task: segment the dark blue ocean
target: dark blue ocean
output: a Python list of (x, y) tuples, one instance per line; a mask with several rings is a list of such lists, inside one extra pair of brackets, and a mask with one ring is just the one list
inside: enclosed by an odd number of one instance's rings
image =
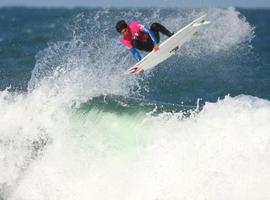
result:
[[(0, 199), (29, 200), (67, 199), (164, 200), (180, 199), (193, 200), (264, 200), (270, 198), (270, 39), (270, 9), (240, 9), (236, 8), (156, 9), (76, 8), (71, 9), (59, 8), (0, 8)], [(195, 37), (181, 47), (177, 54), (143, 75), (128, 75), (124, 72), (135, 63), (135, 59), (121, 44), (120, 37), (115, 30), (115, 23), (121, 19), (131, 22), (137, 20), (148, 27), (154, 22), (163, 23), (170, 31), (176, 31), (205, 13), (211, 24), (201, 27)], [(162, 35), (161, 40), (167, 39)]]

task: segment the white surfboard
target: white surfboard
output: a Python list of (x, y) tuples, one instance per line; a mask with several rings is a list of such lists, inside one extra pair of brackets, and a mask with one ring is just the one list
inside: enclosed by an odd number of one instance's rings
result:
[(166, 40), (160, 45), (159, 46), (159, 50), (157, 51), (153, 51), (148, 54), (141, 60), (132, 67), (128, 69), (127, 73), (133, 73), (137, 74), (145, 71), (151, 69), (171, 56), (175, 54), (175, 53), (183, 44), (191, 39), (201, 25), (209, 24), (210, 22), (209, 21), (205, 21), (206, 15), (203, 15), (192, 22), (180, 30), (178, 31), (172, 36)]

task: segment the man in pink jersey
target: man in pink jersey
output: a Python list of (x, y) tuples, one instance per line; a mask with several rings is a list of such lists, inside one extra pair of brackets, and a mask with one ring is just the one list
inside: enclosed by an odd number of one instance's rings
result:
[(160, 36), (159, 33), (161, 33), (169, 37), (173, 35), (173, 34), (162, 25), (158, 23), (154, 23), (150, 26), (150, 30), (138, 22), (134, 22), (128, 25), (124, 20), (122, 20), (117, 22), (116, 27), (117, 32), (118, 32), (123, 36), (122, 41), (123, 45), (132, 53), (137, 61), (141, 61), (141, 56), (137, 49), (140, 50), (149, 52), (153, 50), (155, 51), (159, 50), (159, 48), (158, 44), (160, 40)]

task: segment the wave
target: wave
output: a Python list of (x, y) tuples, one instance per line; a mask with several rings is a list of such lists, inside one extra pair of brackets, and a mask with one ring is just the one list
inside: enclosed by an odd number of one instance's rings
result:
[(6, 109), (1, 111), (1, 116), (6, 116), (1, 121), (1, 151), (2, 159), (0, 168), (7, 173), (1, 175), (2, 196), (11, 199), (73, 199), (74, 195), (81, 199), (91, 198), (98, 199), (109, 198), (118, 199), (124, 196), (129, 199), (136, 199), (140, 198), (157, 199), (185, 198), (192, 199), (222, 198), (239, 199), (257, 199), (258, 194), (262, 197), (267, 197), (270, 191), (265, 189), (270, 185), (268, 176), (269, 172), (269, 140), (270, 102), (256, 97), (242, 95), (235, 97), (228, 97), (213, 103), (207, 102), (200, 111), (189, 110), (190, 115), (185, 115), (181, 108), (177, 111), (148, 112), (148, 107), (138, 107), (138, 102), (128, 105), (120, 105), (124, 102), (118, 98), (108, 98), (106, 102), (115, 101), (112, 107), (99, 99), (95, 99), (76, 109), (57, 112), (46, 105), (43, 110), (35, 105), (28, 105), (23, 97), (7, 101), (7, 97), (1, 99), (1, 107), (6, 101)]

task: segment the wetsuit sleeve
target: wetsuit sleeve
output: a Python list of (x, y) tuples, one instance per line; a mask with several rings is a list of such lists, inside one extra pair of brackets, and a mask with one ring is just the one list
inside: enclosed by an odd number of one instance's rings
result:
[(141, 60), (141, 56), (139, 52), (133, 47), (134, 48), (130, 48), (130, 51), (138, 62)]
[(150, 35), (148, 36), (150, 36), (152, 40), (155, 45), (159, 43), (158, 42), (156, 37), (154, 33), (149, 29), (143, 26), (143, 31), (148, 34)]

